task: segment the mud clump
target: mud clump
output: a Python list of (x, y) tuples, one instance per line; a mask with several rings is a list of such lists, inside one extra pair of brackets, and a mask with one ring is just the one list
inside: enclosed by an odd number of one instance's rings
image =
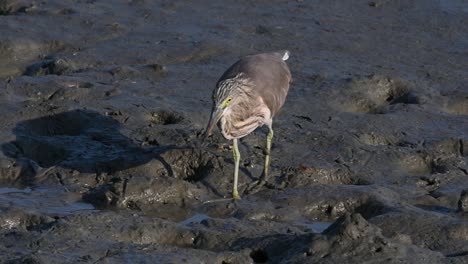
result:
[(277, 261), (287, 261), (295, 263), (336, 263), (342, 261), (358, 262), (362, 260), (369, 260), (375, 263), (397, 263), (402, 262), (409, 263), (422, 260), (437, 263), (443, 263), (443, 255), (429, 250), (421, 249), (413, 245), (408, 245), (384, 236), (379, 228), (368, 222), (358, 214), (347, 214), (337, 220), (337, 221), (321, 234), (283, 235), (278, 235), (275, 240), (270, 237), (261, 237), (249, 242), (255, 245), (255, 249), (251, 251), (252, 260), (261, 263), (273, 257)]
[(49, 59), (51, 60), (46, 60), (32, 65), (27, 68), (24, 75), (30, 76), (34, 76), (55, 75), (68, 75), (79, 71), (78, 65), (69, 60), (61, 59)]
[(16, 15), (22, 13), (26, 13), (27, 9), (30, 7), (27, 3), (27, 1), (10, 0), (6, 0), (1, 2), (0, 3), (0, 16)]
[[(179, 206), (192, 202), (204, 196), (203, 192), (203, 179), (215, 171), (220, 166), (212, 162), (217, 160), (208, 153), (204, 153), (193, 149), (168, 149), (159, 154), (155, 153), (153, 160), (140, 169), (130, 169), (115, 173), (115, 176), (103, 181), (103, 183), (91, 189), (83, 195), (83, 199), (88, 202), (100, 208), (120, 207), (147, 211), (161, 204), (171, 204)], [(154, 173), (145, 176), (148, 170)]]
[(136, 75), (140, 74), (138, 70), (132, 67), (128, 66), (118, 66), (120, 67), (116, 67), (110, 70), (110, 72), (113, 76), (121, 78), (128, 78), (138, 76)]
[(460, 195), (460, 197), (458, 201), (458, 209), (459, 211), (464, 213), (468, 213), (468, 192), (467, 190), (463, 190)]
[(456, 92), (446, 93), (448, 94), (443, 94), (445, 103), (443, 108), (441, 109), (451, 114), (460, 115), (468, 115), (468, 93), (465, 91), (454, 91)]
[(409, 88), (401, 81), (382, 76), (370, 76), (369, 78), (348, 81), (349, 83), (343, 91), (346, 96), (342, 101), (338, 102), (344, 106), (346, 111), (361, 113), (367, 113), (376, 114), (383, 113), (387, 111), (388, 106), (396, 104), (418, 104), (419, 100)]
[(412, 252), (406, 253), (404, 249), (408, 246), (383, 236), (381, 230), (377, 227), (369, 223), (358, 214), (347, 214), (339, 219), (322, 234), (326, 237), (313, 241), (309, 247), (308, 254), (317, 261), (324, 259), (335, 262), (342, 261), (349, 257), (358, 259), (362, 257), (375, 263), (396, 262), (402, 261), (407, 262), (430, 261), (436, 263), (442, 263), (443, 256), (442, 254), (420, 249), (415, 246), (410, 246)]

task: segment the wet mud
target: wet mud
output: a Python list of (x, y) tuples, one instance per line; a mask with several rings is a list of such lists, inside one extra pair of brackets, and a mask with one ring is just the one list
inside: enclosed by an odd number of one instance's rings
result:
[[(0, 2), (0, 186), (0, 263), (401, 263), (468, 263), (468, 251), (468, 4), (463, 0), (360, 1), (54, 1), (7, 0)], [(210, 116), (212, 91), (217, 80), (226, 68), (242, 55), (289, 48), (293, 81), (285, 106), (275, 118), (270, 183), (255, 192), (247, 192), (248, 186), (262, 174), (267, 130), (262, 127), (240, 141), (241, 163), (239, 179), (240, 201), (218, 200), (231, 197), (234, 166), (229, 142), (218, 132), (204, 142), (201, 136)]]

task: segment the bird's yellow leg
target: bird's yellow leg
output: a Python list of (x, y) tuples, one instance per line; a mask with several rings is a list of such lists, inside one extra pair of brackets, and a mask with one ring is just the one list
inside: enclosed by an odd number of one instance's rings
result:
[(268, 178), (270, 163), (270, 157), (271, 145), (274, 133), (272, 128), (270, 127), (269, 126), (269, 131), (267, 136), (266, 149), (265, 161), (264, 168), (264, 173), (262, 176), (263, 180), (266, 180), (267, 176)]
[(239, 161), (240, 163), (240, 153), (238, 149), (238, 141), (237, 139), (233, 139), (233, 154), (235, 163), (234, 174), (233, 193), (232, 193), (234, 201), (235, 200), (239, 200), (240, 198), (237, 187), (238, 183)]
[(261, 175), (260, 179), (251, 184), (250, 186), (246, 188), (245, 192), (248, 193), (253, 193), (259, 190), (260, 190), (261, 187), (265, 186), (269, 188), (274, 188), (274, 185), (270, 184), (267, 180), (269, 172), (270, 162), (270, 158), (271, 146), (274, 133), (272, 128), (273, 127), (269, 126), (269, 131), (267, 135), (266, 149), (265, 152), (265, 161), (263, 174)]

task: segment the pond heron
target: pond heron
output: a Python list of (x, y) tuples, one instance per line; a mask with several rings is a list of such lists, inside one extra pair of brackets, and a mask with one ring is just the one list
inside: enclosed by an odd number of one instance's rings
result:
[(240, 199), (237, 187), (240, 156), (238, 148), (238, 139), (248, 135), (260, 126), (266, 125), (268, 128), (265, 156), (264, 170), (259, 182), (265, 183), (269, 172), (271, 143), (273, 138), (272, 119), (284, 103), (289, 89), (289, 85), (291, 81), (291, 73), (285, 61), (289, 58), (289, 51), (274, 52), (258, 54), (243, 57), (231, 66), (220, 78), (213, 93), (213, 106), (210, 120), (205, 135), (209, 137), (215, 125), (219, 123), (220, 129), (224, 137), (229, 140), (233, 140), (233, 153), (235, 165), (234, 171), (233, 196), (234, 201)]

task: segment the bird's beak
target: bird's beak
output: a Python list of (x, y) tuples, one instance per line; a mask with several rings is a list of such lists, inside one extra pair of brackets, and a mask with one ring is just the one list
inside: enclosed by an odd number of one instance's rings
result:
[(212, 134), (212, 131), (215, 126), (218, 122), (222, 116), (223, 112), (223, 109), (216, 107), (212, 113), (212, 114), (205, 133), (205, 138), (206, 138)]

